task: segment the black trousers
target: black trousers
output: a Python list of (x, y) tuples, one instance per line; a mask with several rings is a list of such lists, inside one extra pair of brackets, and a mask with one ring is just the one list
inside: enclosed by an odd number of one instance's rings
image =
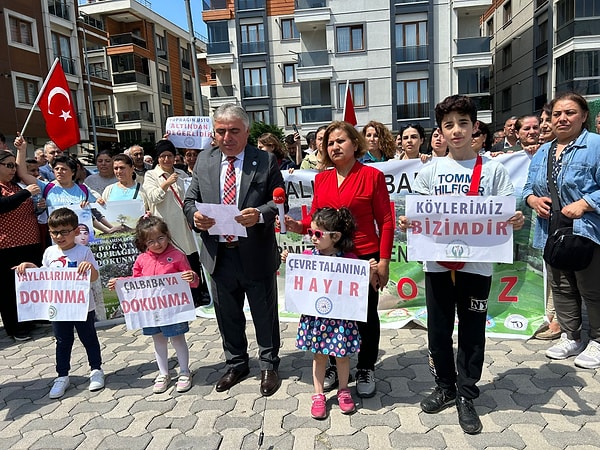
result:
[(245, 274), (238, 248), (229, 248), (219, 245), (216, 265), (212, 275), (213, 280), (216, 284), (217, 294), (214, 300), (215, 312), (222, 340), (227, 365), (238, 370), (243, 370), (248, 367), (249, 356), (247, 351), (248, 343), (245, 330), (246, 326), (246, 320), (243, 309), (245, 296), (247, 297), (254, 325), (259, 352), (259, 364), (261, 370), (277, 370), (279, 365), (280, 335), (277, 296), (276, 273), (261, 280), (251, 280)]
[[(459, 395), (471, 399), (479, 397), (479, 389), (475, 384), (480, 380), (484, 358), (485, 342), (485, 328), (487, 316), (487, 302), (491, 285), (491, 277), (457, 271), (447, 271), (445, 272), (428, 272), (425, 277), (427, 316), (428, 340), (431, 367), (437, 385), (447, 390), (458, 390)], [(458, 348), (455, 366), (453, 347), (453, 334), (455, 319), (455, 312), (458, 317)]]
[(10, 336), (25, 334), (31, 331), (32, 326), (31, 322), (18, 322), (15, 283), (15, 272), (11, 268), (23, 262), (32, 262), (38, 266), (41, 264), (42, 250), (39, 244), (30, 245), (5, 249), (0, 250), (0, 282), (4, 293), (0, 301), (0, 312), (6, 333)]

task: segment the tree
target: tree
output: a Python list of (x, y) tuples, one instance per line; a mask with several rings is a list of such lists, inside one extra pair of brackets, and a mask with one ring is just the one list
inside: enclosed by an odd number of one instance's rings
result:
[(250, 144), (256, 146), (258, 137), (265, 133), (273, 133), (281, 142), (284, 146), (284, 134), (283, 130), (279, 127), (275, 125), (266, 124), (265, 122), (256, 121), (251, 124), (250, 131), (249, 139), (248, 140)]

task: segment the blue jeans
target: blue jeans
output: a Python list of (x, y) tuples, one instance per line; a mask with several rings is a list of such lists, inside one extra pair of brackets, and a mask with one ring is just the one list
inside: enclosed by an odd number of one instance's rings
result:
[(56, 369), (59, 377), (67, 376), (71, 367), (70, 362), (71, 355), (74, 342), (74, 330), (76, 330), (79, 338), (84, 346), (88, 357), (88, 361), (92, 370), (100, 369), (102, 361), (101, 358), (100, 346), (96, 332), (95, 325), (95, 311), (89, 311), (86, 321), (57, 321), (52, 323), (54, 335), (56, 339)]

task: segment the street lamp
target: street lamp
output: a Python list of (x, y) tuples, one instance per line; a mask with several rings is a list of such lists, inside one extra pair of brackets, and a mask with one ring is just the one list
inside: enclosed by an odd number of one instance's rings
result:
[(98, 150), (96, 130), (95, 114), (94, 109), (92, 93), (90, 76), (89, 69), (88, 56), (86, 34), (85, 25), (84, 27), (85, 19), (83, 13), (80, 13), (78, 20), (82, 25), (81, 29), (83, 37), (84, 51), (84, 59), (85, 71), (87, 78), (87, 86), (89, 107), (90, 115), (90, 119), (92, 127), (92, 131), (94, 147), (94, 157)]

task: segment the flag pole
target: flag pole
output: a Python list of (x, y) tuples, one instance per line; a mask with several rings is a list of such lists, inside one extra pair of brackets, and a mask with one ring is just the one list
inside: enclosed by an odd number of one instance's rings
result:
[(41, 88), (39, 91), (36, 99), (32, 106), (32, 107), (20, 133), (21, 136), (24, 136), (25, 130), (29, 122), (34, 110), (38, 103), (52, 74), (55, 68), (59, 61), (59, 58), (55, 58), (55, 59), (46, 78), (43, 83)]

